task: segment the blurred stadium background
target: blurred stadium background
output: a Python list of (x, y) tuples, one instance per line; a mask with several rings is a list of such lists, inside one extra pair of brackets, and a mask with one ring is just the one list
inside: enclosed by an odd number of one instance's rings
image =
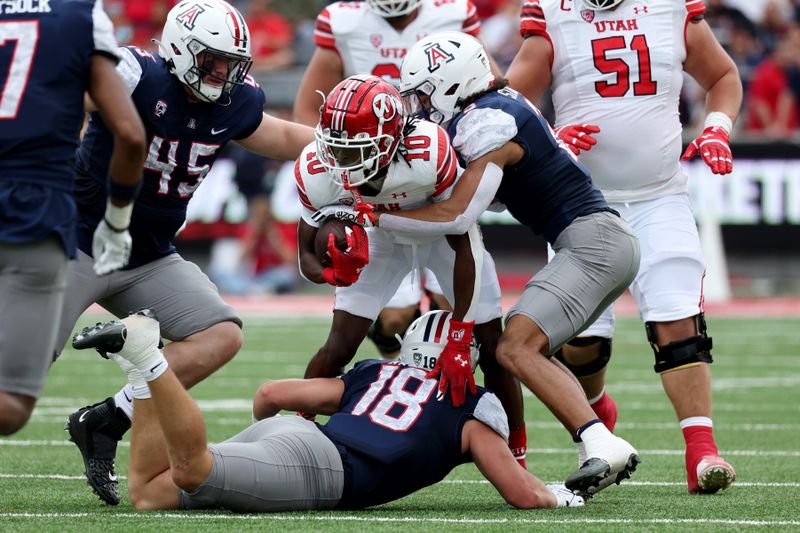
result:
[[(686, 165), (695, 212), (700, 223), (708, 265), (706, 296), (709, 301), (726, 301), (730, 298), (793, 297), (800, 295), (800, 83), (800, 0), (707, 0), (707, 20), (719, 40), (738, 65), (745, 89), (745, 106), (731, 137), (736, 165), (732, 176), (714, 176), (698, 159)], [(229, 148), (225, 159), (218, 162), (190, 204), (189, 223), (179, 239), (180, 252), (203, 267), (226, 294), (237, 295), (327, 291), (306, 282), (296, 274), (294, 234), (299, 211), (290, 167), (249, 154), (235, 146)], [(254, 64), (252, 72), (265, 91), (270, 112), (288, 117), (305, 66), (314, 50), (313, 35), (315, 17), (328, 2), (321, 0), (232, 0), (246, 16), (252, 33)], [(492, 214), (483, 218), (486, 245), (495, 255), (504, 290), (516, 292), (546, 260), (544, 243), (506, 216)], [(159, 37), (166, 11), (176, 2), (172, 0), (106, 0), (105, 5), (114, 22), (119, 42), (155, 50), (151, 39)], [(474, 0), (483, 22), (483, 38), (500, 65), (509, 65), (519, 47), (518, 18), (522, 0)], [(686, 142), (698, 134), (705, 115), (703, 91), (687, 76), (681, 100), (681, 118)], [(543, 110), (550, 114), (549, 104), (542, 103)]]

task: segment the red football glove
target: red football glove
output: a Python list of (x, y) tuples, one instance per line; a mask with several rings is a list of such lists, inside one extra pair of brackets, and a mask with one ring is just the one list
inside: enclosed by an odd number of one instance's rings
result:
[(361, 271), (369, 260), (369, 247), (367, 234), (363, 227), (355, 224), (346, 237), (347, 251), (341, 251), (336, 245), (336, 239), (334, 234), (328, 234), (328, 253), (331, 259), (332, 266), (323, 269), (322, 275), (326, 282), (334, 286), (350, 286), (358, 280)]
[(600, 127), (590, 124), (574, 124), (572, 125), (566, 125), (556, 129), (555, 130), (556, 137), (562, 141), (575, 155), (579, 155), (581, 150), (586, 151), (590, 150), (592, 146), (596, 144), (597, 140), (591, 135), (600, 132)]
[(358, 201), (354, 207), (357, 214), (357, 222), (363, 226), (370, 227), (374, 226), (377, 217), (374, 212), (374, 206), (371, 204)]
[(683, 161), (691, 159), (699, 152), (703, 160), (710, 168), (714, 174), (726, 174), (731, 173), (733, 168), (732, 153), (729, 144), (729, 134), (721, 127), (713, 126), (705, 129), (702, 134), (689, 145), (681, 158)]
[(426, 378), (433, 378), (440, 376), (437, 400), (443, 400), (449, 384), (451, 397), (454, 406), (457, 407), (465, 403), (466, 395), (466, 386), (469, 385), (470, 393), (475, 395), (477, 391), (472, 370), (470, 355), (470, 346), (474, 322), (461, 322), (450, 320), (447, 344), (435, 364), (433, 369), (427, 373)]

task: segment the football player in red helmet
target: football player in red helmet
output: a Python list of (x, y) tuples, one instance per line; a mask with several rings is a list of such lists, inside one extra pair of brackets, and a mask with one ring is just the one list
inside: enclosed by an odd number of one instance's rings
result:
[[(368, 217), (374, 211), (401, 211), (447, 199), (456, 181), (458, 165), (446, 131), (434, 123), (404, 118), (401, 97), (392, 85), (375, 76), (351, 76), (336, 86), (324, 101), (314, 143), (306, 147), (295, 166), (297, 184), (304, 211), (297, 236), (301, 273), (312, 282), (337, 285), (332, 327), (328, 339), (308, 365), (305, 378), (335, 376), (350, 362), (373, 322), (409, 272), (426, 267), (435, 273), (449, 302), (453, 305), (453, 319), (446, 335), (448, 341), (433, 373), (442, 372), (440, 394), (449, 386), (455, 404), (464, 403), (468, 385), (473, 394), (475, 385), (468, 363), (472, 331), (481, 345), (481, 364), (489, 388), (498, 394), (510, 419), (512, 448), (519, 448), (519, 439), (524, 440), (523, 406), (519, 384), (495, 362), (494, 349), (501, 332), (500, 291), (492, 257), (484, 250), (477, 225), (473, 225), (463, 234), (420, 239), (415, 235), (375, 228), (352, 233), (347, 253), (329, 246), (334, 267), (323, 265), (313, 249), (318, 227), (328, 215), (368, 224)], [(524, 462), (524, 452), (514, 454)]]

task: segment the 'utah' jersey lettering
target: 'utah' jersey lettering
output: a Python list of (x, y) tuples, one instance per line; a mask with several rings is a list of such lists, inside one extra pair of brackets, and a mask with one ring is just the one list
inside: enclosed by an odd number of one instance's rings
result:
[(345, 490), (339, 508), (361, 508), (397, 499), (441, 480), (456, 466), (470, 460), (461, 453), (461, 435), (464, 424), (471, 419), (476, 419), (486, 424), (507, 440), (509, 423), (497, 397), (479, 386), (477, 395), (468, 395), (464, 405), (454, 408), (450, 402), (436, 402), (437, 380), (425, 378), (426, 370), (377, 360), (361, 361), (342, 377), (346, 385), (340, 408), (321, 429), (344, 452), (343, 459), (349, 466), (349, 479), (345, 479)]
[(687, 191), (687, 180), (680, 167), (681, 133), (678, 111), (679, 97), (683, 81), (683, 63), (686, 58), (685, 29), (688, 23), (702, 19), (705, 8), (702, 0), (626, 0), (613, 10), (595, 11), (587, 9), (578, 1), (564, 3), (560, 0), (526, 0), (520, 24), (523, 37), (538, 35), (547, 38), (553, 46), (552, 69), (553, 98), (558, 126), (576, 123), (591, 123), (599, 126), (598, 143), (589, 151), (581, 154), (581, 161), (591, 169), (593, 180), (610, 202), (641, 201)]
[(449, 131), (459, 158), (464, 166), (510, 141), (519, 145), (525, 153), (520, 162), (503, 168), (503, 178), (496, 195), (514, 217), (552, 244), (560, 233), (577, 217), (601, 211), (610, 210), (602, 194), (592, 183), (588, 171), (555, 137), (550, 127), (537, 109), (519, 93), (508, 87), (482, 95), (451, 121)]
[[(249, 76), (245, 84), (232, 92), (230, 105), (224, 106), (211, 103), (189, 103), (184, 85), (170, 72), (164, 59), (158, 55), (133, 47), (121, 48), (122, 59), (117, 70), (131, 92), (132, 99), (145, 126), (148, 145), (143, 175), (143, 185), (134, 205), (130, 228), (133, 244), (130, 264), (125, 268), (133, 268), (174, 252), (173, 239), (185, 220), (187, 204), (227, 142), (247, 138), (259, 127), (263, 116), (264, 94)], [(106, 180), (113, 144), (113, 137), (98, 113), (93, 113), (86, 133), (76, 156), (76, 197), (79, 210), (78, 239), (80, 249), (90, 255), (92, 233), (103, 215), (106, 201)]]
[(416, 17), (406, 28), (399, 32), (382, 17), (368, 8), (366, 2), (337, 2), (324, 9), (317, 18), (314, 36), (315, 45), (336, 51), (340, 56), (344, 65), (344, 77), (359, 74), (372, 74), (383, 78), (396, 86), (399, 85), (401, 63), (408, 49), (417, 41), (431, 34), (443, 31), (461, 31), (477, 37), (480, 33), (480, 24), (476, 8), (470, 0), (427, 0), (422, 2)]
[(101, 0), (30, 0), (0, 3), (0, 214), (0, 241), (14, 243), (38, 241), (55, 232), (60, 237), (69, 257), (75, 256), (75, 207), (72, 195), (74, 176), (72, 161), (83, 119), (83, 96), (86, 89), (93, 54), (102, 54), (117, 60), (117, 47), (111, 22), (103, 11)]

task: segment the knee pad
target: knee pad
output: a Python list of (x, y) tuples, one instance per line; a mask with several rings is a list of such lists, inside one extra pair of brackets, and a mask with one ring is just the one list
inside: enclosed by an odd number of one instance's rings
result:
[[(368, 330), (367, 336), (376, 346), (381, 353), (382, 354), (392, 354), (399, 351), (401, 347), (400, 342), (396, 337), (383, 334), (382, 330), (383, 328), (379, 316), (372, 324)], [(411, 322), (412, 322), (421, 316), (421, 312), (418, 307)]]
[(553, 356), (561, 362), (578, 378), (590, 376), (599, 372), (607, 366), (611, 356), (612, 340), (604, 337), (590, 336), (588, 337), (576, 337), (566, 343), (569, 345), (579, 347), (584, 347), (599, 343), (599, 356), (591, 362), (580, 365), (576, 365), (569, 363), (565, 360), (561, 348)]
[(702, 363), (712, 364), (713, 360), (711, 354), (712, 338), (707, 335), (704, 313), (700, 313), (694, 317), (698, 334), (683, 340), (670, 342), (664, 346), (658, 346), (655, 322), (645, 322), (647, 338), (654, 352), (656, 362), (654, 366), (655, 372), (659, 374), (685, 366)]

